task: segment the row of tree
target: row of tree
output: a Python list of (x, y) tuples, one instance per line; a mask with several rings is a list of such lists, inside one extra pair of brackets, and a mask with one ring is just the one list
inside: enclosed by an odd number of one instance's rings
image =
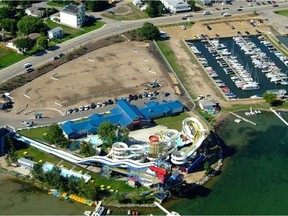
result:
[[(102, 11), (108, 8), (109, 6), (109, 1), (105, 0), (89, 0), (85, 2), (86, 9), (95, 12)], [(74, 4), (78, 2), (76, 2), (72, 0), (51, 0), (54, 2), (61, 5), (62, 5)]]
[(96, 184), (95, 180), (91, 180), (87, 183), (86, 184), (83, 178), (77, 178), (73, 176), (71, 176), (68, 178), (61, 175), (61, 169), (55, 165), (51, 171), (44, 172), (43, 169), (43, 165), (40, 163), (33, 165), (32, 175), (33, 173), (34, 178), (44, 183), (46, 187), (58, 189), (61, 192), (68, 192), (69, 194), (73, 194), (93, 200), (97, 200), (99, 198), (100, 192), (99, 194), (100, 189)]

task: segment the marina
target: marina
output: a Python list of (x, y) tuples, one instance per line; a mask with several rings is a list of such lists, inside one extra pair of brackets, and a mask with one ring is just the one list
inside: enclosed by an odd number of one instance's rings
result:
[(266, 91), (272, 91), (276, 92), (278, 96), (281, 96), (278, 91), (286, 93), (288, 89), (288, 79), (287, 75), (288, 69), (288, 58), (274, 47), (263, 35), (251, 36), (243, 36), (239, 33), (236, 37), (220, 38), (208, 38), (203, 35), (201, 39), (192, 40), (186, 41), (187, 45), (189, 46), (199, 62), (214, 81), (216, 86), (218, 86), (228, 100), (234, 99), (251, 98), (261, 97)]

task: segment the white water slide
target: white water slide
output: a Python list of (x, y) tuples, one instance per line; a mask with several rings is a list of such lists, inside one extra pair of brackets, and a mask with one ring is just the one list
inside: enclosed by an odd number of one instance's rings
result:
[(112, 166), (123, 166), (123, 165), (135, 168), (144, 168), (148, 167), (154, 163), (150, 162), (152, 163), (141, 163), (131, 160), (127, 159), (121, 160), (115, 160), (108, 158), (104, 156), (103, 157), (99, 156), (95, 156), (86, 158), (82, 158), (69, 153), (49, 146), (33, 140), (24, 136), (22, 136), (18, 134), (15, 134), (13, 138), (17, 140), (25, 143), (38, 149), (42, 151), (56, 156), (72, 163), (77, 163), (79, 164), (87, 162), (96, 162), (106, 164)]
[[(184, 119), (182, 123), (183, 131), (188, 137), (188, 138), (193, 140), (193, 144), (187, 149), (185, 153), (187, 158), (188, 157), (191, 156), (201, 145), (203, 141), (204, 141), (206, 137), (205, 130), (202, 125), (197, 118), (191, 117), (187, 117), (189, 118)], [(192, 126), (188, 124), (190, 123), (191, 121), (194, 126), (192, 129)]]

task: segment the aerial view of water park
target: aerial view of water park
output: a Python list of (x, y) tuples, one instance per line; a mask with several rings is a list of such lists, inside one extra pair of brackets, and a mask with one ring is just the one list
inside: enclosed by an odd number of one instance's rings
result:
[[(0, 59), (0, 181), (6, 198), (1, 200), (0, 214), (49, 215), (84, 215), (89, 216), (112, 215), (162, 215), (237, 214), (287, 214), (285, 187), (287, 176), (283, 162), (287, 150), (288, 102), (288, 34), (287, 1), (238, 1), (224, 0), (218, 1), (202, 0), (198, 1), (168, 0), (145, 2), (140, 0), (114, 1), (104, 1), (100, 4), (89, 1), (49, 1), (18, 3), (0, 2), (1, 49)], [(38, 28), (28, 29), (23, 25), (27, 22), (31, 27), (37, 24)], [(18, 8), (26, 15), (15, 15)]]

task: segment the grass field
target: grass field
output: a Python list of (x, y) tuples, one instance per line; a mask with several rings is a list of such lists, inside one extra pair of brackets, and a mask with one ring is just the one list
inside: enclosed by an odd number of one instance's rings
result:
[[(132, 3), (129, 3), (124, 5), (127, 6), (130, 8), (131, 13), (127, 14), (120, 15), (108, 13), (107, 12), (100, 14), (103, 16), (111, 19), (120, 20), (135, 20), (148, 18), (148, 15), (144, 12), (143, 12), (139, 9), (135, 7)], [(115, 12), (117, 13), (117, 8)]]
[(182, 129), (182, 121), (186, 118), (190, 116), (186, 113), (181, 113), (178, 115), (170, 117), (166, 117), (154, 120), (154, 122), (158, 125), (162, 125), (168, 127), (170, 129), (175, 129), (179, 131), (183, 130)]
[(288, 10), (277, 10), (279, 11), (275, 11), (274, 13), (285, 16), (288, 16)]
[(94, 24), (96, 25), (82, 27), (81, 29), (77, 29), (69, 27), (68, 26), (57, 23), (50, 20), (47, 20), (46, 23), (51, 29), (57, 27), (62, 27), (64, 31), (64, 35), (62, 39), (59, 39), (51, 40), (57, 43), (61, 43), (65, 41), (69, 40), (76, 37), (94, 30), (101, 28), (105, 23), (105, 22), (98, 21)]
[(13, 64), (26, 58), (26, 56), (19, 54), (10, 49), (6, 47), (2, 44), (0, 44), (0, 60), (1, 58), (0, 65), (0, 69), (7, 67)]
[(47, 127), (43, 127), (27, 129), (19, 131), (17, 132), (20, 134), (34, 140), (45, 142), (44, 134), (47, 133), (48, 127), (47, 125)]

